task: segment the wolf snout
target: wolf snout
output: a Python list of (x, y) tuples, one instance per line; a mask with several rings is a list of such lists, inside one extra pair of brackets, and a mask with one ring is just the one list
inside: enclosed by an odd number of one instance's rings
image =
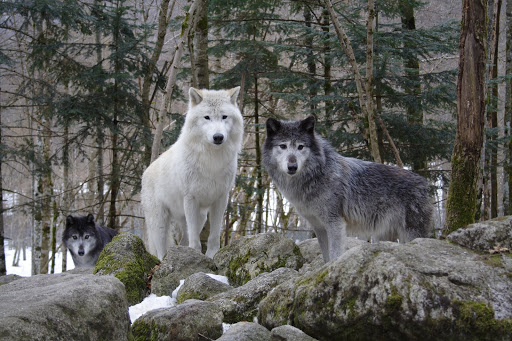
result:
[(297, 163), (288, 163), (288, 173), (291, 175), (295, 174), (297, 171), (298, 167)]
[(213, 140), (214, 144), (215, 144), (219, 145), (223, 143), (224, 137), (224, 135), (219, 133), (217, 133), (213, 135)]
[(83, 256), (85, 252), (83, 251), (85, 250), (79, 250), (78, 252), (79, 256)]
[(290, 156), (292, 157), (289, 157), (287, 166), (288, 170), (288, 174), (292, 175), (296, 173), (298, 169), (298, 167), (297, 160), (295, 156)]

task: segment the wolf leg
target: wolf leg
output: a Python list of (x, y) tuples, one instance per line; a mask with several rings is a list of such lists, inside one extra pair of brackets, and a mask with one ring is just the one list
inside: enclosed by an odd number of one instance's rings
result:
[(341, 218), (330, 222), (327, 229), (328, 242), (329, 254), (329, 260), (333, 260), (339, 257), (345, 251), (346, 247), (346, 223), (344, 219)]
[(161, 209), (159, 210), (154, 208), (150, 214), (146, 214), (146, 224), (148, 236), (149, 247), (150, 253), (155, 253), (158, 258), (161, 259), (164, 257), (167, 249), (167, 242), (170, 225), (169, 224), (168, 214)]
[(189, 242), (188, 246), (197, 250), (201, 253), (200, 233), (206, 221), (206, 213), (201, 211), (199, 204), (194, 198), (190, 197), (186, 197), (184, 200), (184, 207), (188, 237)]
[(329, 250), (328, 235), (326, 230), (325, 225), (322, 221), (315, 216), (311, 215), (303, 216), (308, 222), (310, 226), (314, 231), (320, 246), (322, 253), (323, 258), (326, 263), (329, 261)]
[(326, 263), (329, 261), (329, 250), (328, 239), (326, 230), (322, 227), (313, 227), (316, 236), (319, 243), (323, 258)]
[(179, 220), (177, 224), (179, 233), (179, 237), (180, 237), (179, 241), (179, 245), (188, 246), (189, 246), (189, 242), (188, 233), (187, 223), (185, 217), (183, 217), (183, 218)]
[(222, 220), (227, 206), (228, 196), (226, 196), (216, 201), (212, 206), (209, 213), (210, 221), (210, 232), (207, 245), (207, 249), (206, 256), (212, 258), (220, 248), (220, 237), (222, 225)]

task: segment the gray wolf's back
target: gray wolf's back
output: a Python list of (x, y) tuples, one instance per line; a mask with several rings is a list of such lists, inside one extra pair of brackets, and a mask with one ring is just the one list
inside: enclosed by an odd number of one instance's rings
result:
[[(422, 177), (410, 171), (396, 167), (353, 159), (343, 158), (341, 164), (359, 164), (348, 179), (349, 184), (344, 202), (343, 213), (346, 219), (354, 223), (347, 226), (350, 234), (368, 239), (372, 237), (378, 240), (391, 240), (395, 241), (401, 237), (402, 241), (409, 241), (418, 237), (428, 237), (431, 232), (431, 225), (432, 207), (429, 196), (429, 187), (427, 181)], [(379, 224), (389, 227), (386, 231), (379, 231)], [(358, 226), (366, 229), (362, 230), (350, 229), (351, 225)], [(356, 224), (358, 218), (364, 219), (365, 224)]]

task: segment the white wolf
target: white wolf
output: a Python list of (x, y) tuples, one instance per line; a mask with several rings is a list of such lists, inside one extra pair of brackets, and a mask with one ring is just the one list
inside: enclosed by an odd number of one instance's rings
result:
[(229, 192), (233, 186), (236, 174), (238, 154), (241, 150), (243, 131), (243, 119), (237, 103), (240, 86), (229, 90), (201, 90), (189, 88), (189, 107), (181, 133), (177, 141), (145, 170), (142, 179), (141, 200), (146, 220), (147, 242), (149, 250), (159, 258), (162, 259), (173, 240), (171, 231), (171, 224), (180, 229), (181, 235), (180, 244), (189, 246), (201, 251), (199, 236), (209, 213), (210, 223), (210, 234), (208, 239), (206, 256), (212, 258), (220, 246), (220, 235), (223, 215), (227, 205)]

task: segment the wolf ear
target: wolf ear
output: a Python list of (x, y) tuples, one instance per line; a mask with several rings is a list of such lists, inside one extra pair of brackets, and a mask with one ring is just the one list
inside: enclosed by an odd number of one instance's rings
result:
[(69, 214), (66, 218), (66, 225), (69, 225), (70, 226), (74, 224), (74, 218), (70, 215)]
[(237, 101), (239, 94), (240, 90), (240, 86), (233, 88), (229, 90), (228, 91), (229, 97), (230, 95), (230, 100), (233, 105), (238, 106)]
[(315, 130), (315, 118), (312, 114), (305, 119), (300, 122), (299, 128), (304, 131), (310, 134), (313, 134)]
[(90, 212), (87, 216), (87, 223), (89, 224), (93, 224), (94, 222), (94, 218), (93, 214), (90, 214)]
[(275, 135), (274, 134), (281, 129), (281, 122), (273, 118), (268, 118), (266, 122), (267, 136)]
[(196, 89), (192, 87), (190, 87), (189, 92), (189, 99), (192, 106), (192, 107), (197, 105), (200, 104), (203, 99), (201, 90)]

